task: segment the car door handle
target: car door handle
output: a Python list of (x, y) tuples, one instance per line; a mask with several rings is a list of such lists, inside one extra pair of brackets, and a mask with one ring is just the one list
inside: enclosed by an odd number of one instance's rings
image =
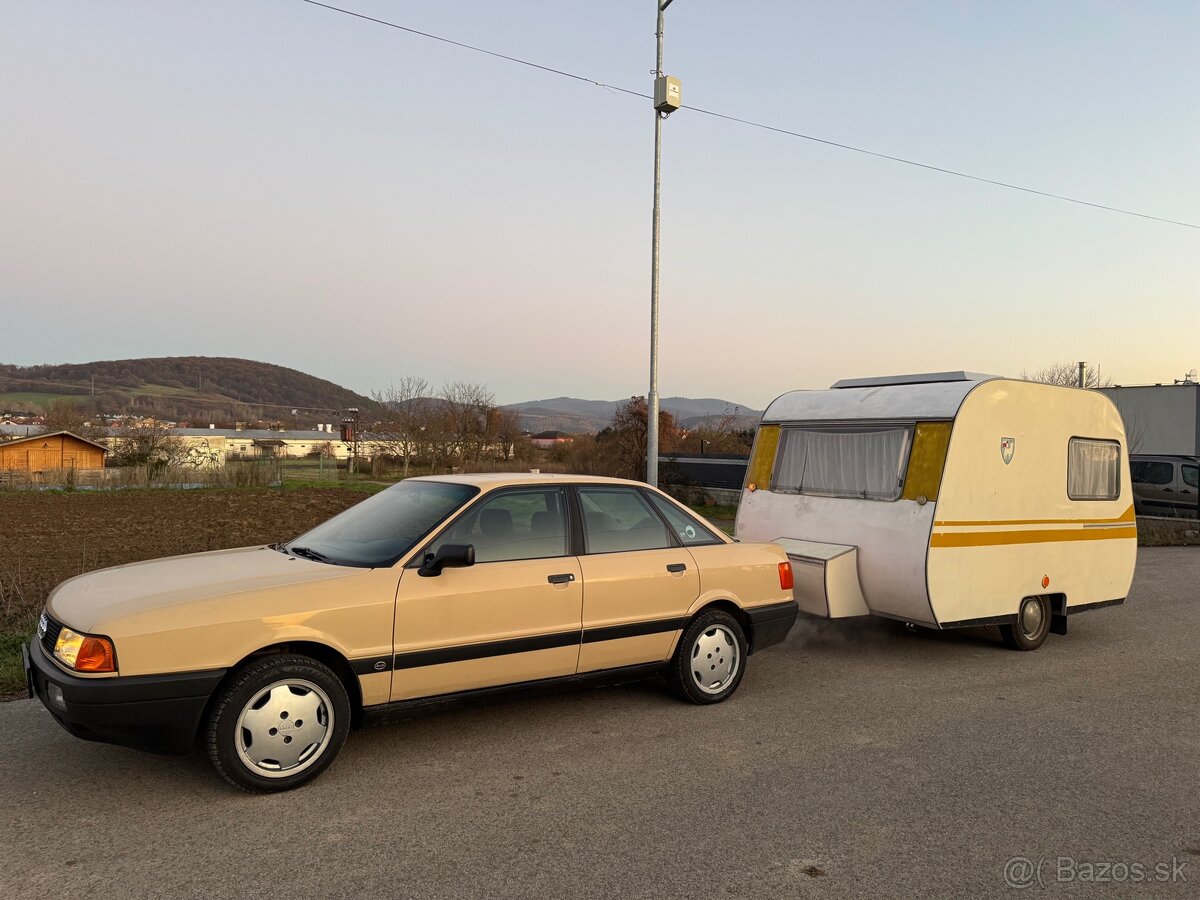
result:
[(564, 574), (548, 575), (547, 581), (551, 584), (564, 584), (573, 582), (575, 579), (575, 575), (571, 573)]
[(1162, 490), (1165, 492), (1173, 492), (1173, 489), (1169, 488), (1163, 488)]
[(687, 567), (685, 563), (674, 563), (666, 565), (666, 570), (671, 573), (680, 573), (685, 571)]

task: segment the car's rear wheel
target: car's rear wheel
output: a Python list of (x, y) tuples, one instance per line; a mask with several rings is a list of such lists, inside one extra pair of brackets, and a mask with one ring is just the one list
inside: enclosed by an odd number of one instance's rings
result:
[(1025, 651), (1038, 649), (1045, 640), (1049, 632), (1052, 613), (1048, 597), (1032, 596), (1023, 599), (1018, 610), (1017, 619), (1014, 624), (1000, 626), (1001, 635), (1006, 645), (1013, 649)]
[(741, 626), (733, 616), (721, 610), (712, 609), (700, 613), (684, 631), (668, 671), (668, 679), (673, 691), (683, 699), (696, 704), (710, 704), (723, 701), (735, 692), (743, 676), (747, 651), (747, 641)]
[(351, 709), (344, 685), (328, 667), (308, 657), (288, 654), (267, 657), (247, 664), (221, 689), (210, 716), (206, 736), (208, 755), (219, 773), (237, 787), (254, 792), (271, 792), (292, 789), (314, 779), (332, 763), (348, 735)]

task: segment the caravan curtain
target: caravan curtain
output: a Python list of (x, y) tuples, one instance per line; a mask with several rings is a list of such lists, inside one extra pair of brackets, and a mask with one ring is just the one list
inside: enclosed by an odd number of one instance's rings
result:
[(772, 486), (774, 490), (834, 496), (895, 501), (900, 495), (911, 438), (911, 427), (890, 427), (873, 429), (851, 428), (841, 429), (783, 428)]
[(1069, 441), (1068, 472), (1068, 497), (1073, 500), (1114, 500), (1119, 496), (1120, 448), (1118, 442), (1073, 438)]

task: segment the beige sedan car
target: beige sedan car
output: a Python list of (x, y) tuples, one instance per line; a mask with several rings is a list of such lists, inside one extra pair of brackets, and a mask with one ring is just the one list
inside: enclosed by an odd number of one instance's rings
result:
[(311, 780), (332, 763), (351, 727), (405, 708), (505, 689), (664, 674), (677, 695), (699, 705), (725, 700), (738, 688), (749, 654), (784, 639), (797, 616), (788, 557), (776, 544), (737, 544), (661, 492), (638, 483), (608, 478), (504, 474), (406, 479), (285, 544), (203, 553), (127, 565), (76, 576), (53, 591), (25, 658), (31, 691), (69, 732), (82, 738), (162, 752), (185, 752), (200, 742), (223, 777), (244, 790), (277, 792)]

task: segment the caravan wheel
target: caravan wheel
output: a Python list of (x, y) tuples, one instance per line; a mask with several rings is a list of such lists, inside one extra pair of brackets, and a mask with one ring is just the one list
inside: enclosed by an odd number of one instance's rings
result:
[(1023, 598), (1019, 608), (1016, 624), (1000, 626), (1001, 634), (1006, 645), (1013, 649), (1026, 651), (1036, 649), (1042, 645), (1049, 631), (1051, 620), (1051, 610), (1048, 598), (1039, 596)]

